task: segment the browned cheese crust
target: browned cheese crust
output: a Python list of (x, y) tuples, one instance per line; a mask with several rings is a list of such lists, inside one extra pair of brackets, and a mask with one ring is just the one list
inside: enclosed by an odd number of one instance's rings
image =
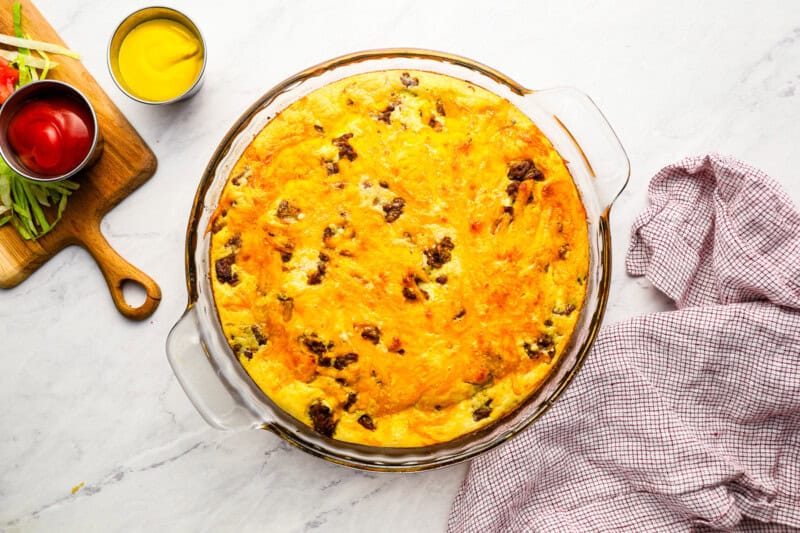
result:
[(448, 441), (490, 424), (513, 410), (542, 384), (568, 343), (584, 302), (589, 256), (586, 214), (566, 164), (531, 120), (508, 101), (466, 81), (427, 72), (384, 71), (353, 76), (314, 91), (275, 116), (251, 143), (235, 166), (210, 225), (212, 284), (220, 321), (231, 346), (253, 380), (277, 405), (326, 437), (374, 446), (416, 447)]

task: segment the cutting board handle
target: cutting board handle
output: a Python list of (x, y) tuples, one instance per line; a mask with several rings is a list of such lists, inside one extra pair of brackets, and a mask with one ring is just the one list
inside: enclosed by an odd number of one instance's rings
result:
[[(142, 320), (150, 316), (157, 308), (161, 299), (161, 289), (151, 278), (128, 262), (113, 249), (102, 234), (98, 225), (89, 223), (80, 234), (80, 244), (93, 256), (105, 278), (115, 305), (122, 315), (133, 320)], [(133, 307), (126, 302), (123, 291), (124, 282), (133, 282), (143, 287), (146, 293), (146, 300), (138, 307)]]

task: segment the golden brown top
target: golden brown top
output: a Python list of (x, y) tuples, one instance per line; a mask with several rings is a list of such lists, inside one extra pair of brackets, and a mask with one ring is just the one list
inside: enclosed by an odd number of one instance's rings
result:
[(349, 77), (310, 93), (273, 118), (255, 138), (233, 170), (211, 225), (212, 286), (222, 326), (234, 352), (258, 386), (284, 410), (323, 434), (341, 440), (377, 446), (413, 447), (448, 441), (475, 430), (507, 414), (539, 386), (567, 344), (583, 304), (588, 266), (588, 241), (585, 211), (563, 160), (529, 118), (509, 102), (477, 86), (447, 76), (423, 72), (382, 71)]

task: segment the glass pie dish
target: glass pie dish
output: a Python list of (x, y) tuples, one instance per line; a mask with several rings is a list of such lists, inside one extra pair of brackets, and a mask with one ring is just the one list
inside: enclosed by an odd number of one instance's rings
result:
[[(465, 58), (430, 51), (405, 49), (368, 51), (337, 58), (304, 71), (280, 83), (252, 105), (226, 135), (211, 160), (200, 183), (188, 227), (186, 264), (189, 299), (186, 311), (167, 337), (167, 353), (171, 366), (187, 395), (208, 424), (220, 429), (268, 429), (308, 453), (345, 465), (369, 470), (408, 471), (428, 469), (463, 461), (500, 445), (530, 425), (546, 411), (574, 378), (589, 350), (602, 321), (609, 292), (611, 259), (609, 216), (611, 205), (629, 180), (629, 162), (621, 144), (600, 111), (586, 95), (572, 88), (529, 90), (495, 70)], [(510, 414), (479, 430), (447, 442), (421, 447), (395, 448), (359, 445), (325, 437), (279, 408), (251, 379), (226, 341), (212, 294), (209, 223), (233, 168), (249, 144), (271, 119), (298, 99), (326, 85), (357, 74), (386, 70), (415, 70), (443, 74), (478, 85), (511, 102), (537, 125), (564, 159), (576, 185), (587, 214), (590, 260), (586, 298), (570, 342), (545, 382)]]

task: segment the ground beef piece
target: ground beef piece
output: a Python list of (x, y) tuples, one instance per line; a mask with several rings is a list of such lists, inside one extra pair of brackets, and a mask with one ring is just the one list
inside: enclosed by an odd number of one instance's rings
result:
[(466, 310), (467, 309), (463, 308), (455, 315), (454, 314), (453, 320), (457, 320), (464, 317), (466, 314)]
[(376, 326), (366, 326), (362, 328), (361, 337), (375, 344), (379, 343), (381, 337), (381, 333), (380, 329)]
[[(281, 254), (282, 258), (284, 254), (288, 254), (290, 260), (294, 249), (294, 245), (290, 238), (289, 240), (282, 242), (274, 242), (272, 246), (275, 250)], [(269, 233), (269, 237), (275, 237), (274, 233)], [(289, 262), (287, 260), (283, 262)]]
[(319, 356), (317, 364), (321, 367), (331, 367), (332, 365), (332, 358), (327, 356)]
[(436, 104), (436, 112), (443, 116), (446, 116), (444, 106), (442, 101), (437, 99)]
[(431, 117), (428, 123), (429, 127), (430, 127), (435, 131), (439, 132), (443, 130), (443, 126), (441, 122), (438, 121), (435, 117)]
[(335, 431), (338, 421), (334, 419), (332, 410), (327, 406), (320, 402), (311, 403), (309, 410), (309, 414), (314, 430), (327, 437), (332, 437)]
[(317, 132), (322, 133), (324, 132), (324, 128), (320, 125), (315, 124), (314, 127), (314, 128)]
[(535, 346), (527, 342), (523, 342), (523, 348), (526, 354), (530, 359), (534, 359), (538, 357), (539, 353)]
[(339, 137), (332, 140), (332, 143), (337, 147), (339, 151), (339, 156), (341, 160), (345, 158), (351, 161), (355, 160), (358, 156), (353, 147), (349, 144), (349, 140), (353, 137), (353, 133), (346, 133)]
[(398, 102), (390, 102), (385, 109), (378, 114), (377, 120), (383, 122), (387, 124), (391, 124), (391, 116), (392, 112), (397, 108)]
[(240, 343), (237, 343), (232, 346), (233, 351), (237, 356), (241, 356), (249, 360), (254, 356), (254, 350), (250, 349), (244, 349)]
[(292, 219), (296, 219), (301, 212), (299, 208), (292, 206), (285, 200), (281, 200), (278, 205), (276, 212), (276, 215), (279, 219), (284, 220), (292, 218)]
[(570, 244), (568, 243), (564, 243), (566, 244), (562, 244), (559, 248), (558, 253), (560, 259), (565, 259), (567, 255), (571, 248)]
[(512, 202), (515, 201), (519, 191), (520, 182), (512, 181), (506, 188), (506, 193), (510, 198)]
[(447, 284), (448, 280), (448, 276), (444, 275), (440, 275), (435, 278), (435, 282), (441, 285)]
[(450, 261), (452, 257), (451, 253), (455, 246), (450, 237), (444, 237), (440, 242), (433, 246), (424, 250), (423, 252), (426, 258), (426, 262), (431, 268), (436, 269), (440, 268), (445, 264)]
[(553, 337), (549, 334), (543, 332), (536, 340), (534, 345), (528, 342), (523, 342), (523, 349), (528, 357), (531, 359), (536, 359), (543, 356), (550, 360), (555, 356), (556, 349)]
[(357, 362), (359, 358), (358, 354), (351, 352), (336, 356), (334, 360), (333, 365), (337, 370), (341, 370), (353, 363)]
[(542, 333), (536, 341), (537, 345), (541, 348), (545, 348), (550, 347), (554, 345), (554, 339), (550, 334)]
[(557, 315), (567, 316), (571, 314), (576, 308), (575, 304), (570, 303), (562, 308), (554, 307), (552, 312)]
[(419, 82), (418, 78), (409, 76), (411, 75), (407, 72), (403, 72), (400, 79), (402, 84), (407, 88), (411, 87), (418, 86)]
[(236, 253), (232, 253), (227, 256), (218, 259), (215, 264), (215, 270), (217, 278), (220, 283), (226, 283), (232, 286), (238, 285), (239, 280), (238, 275), (232, 271), (232, 267), (236, 260)]
[(344, 411), (349, 412), (350, 408), (356, 403), (357, 399), (357, 394), (352, 392), (348, 393), (348, 394), (346, 402), (344, 403), (342, 407)]
[(379, 181), (379, 187), (386, 189), (389, 189), (389, 185), (387, 181), (383, 180)]
[(265, 345), (268, 341), (268, 337), (262, 332), (261, 328), (257, 325), (251, 325), (251, 331), (258, 345), (261, 346)]
[(492, 408), (486, 405), (476, 409), (473, 413), (473, 420), (477, 422), (484, 419), (489, 417), (492, 412)]
[(308, 285), (316, 285), (321, 283), (323, 277), (327, 271), (327, 267), (325, 262), (320, 261), (317, 265), (317, 269), (307, 275), (307, 281)]
[(308, 334), (304, 334), (300, 336), (299, 341), (310, 351), (316, 355), (321, 356), (325, 354), (333, 348), (334, 344), (332, 341), (325, 341), (319, 337), (316, 333), (312, 333)]
[(232, 237), (226, 242), (226, 247), (236, 248), (240, 248), (242, 243), (241, 238), (239, 234), (237, 234)]
[(402, 215), (405, 204), (405, 200), (400, 197), (395, 197), (390, 203), (382, 206), (384, 213), (384, 217), (386, 222), (391, 223), (395, 221)]
[(536, 181), (542, 181), (544, 177), (543, 173), (537, 168), (531, 159), (522, 159), (524, 160), (511, 161), (508, 165), (507, 177), (512, 180), (521, 182), (525, 180), (532, 179)]
[(323, 163), (326, 169), (327, 175), (331, 175), (338, 174), (339, 172), (339, 166), (337, 162), (333, 161), (325, 160)]
[(292, 252), (280, 252), (280, 255), (282, 262), (286, 263), (292, 260)]
[(374, 422), (370, 416), (366, 414), (362, 414), (358, 419), (358, 423), (366, 429), (372, 431), (376, 429)]
[(403, 295), (406, 300), (413, 301), (417, 300), (417, 294), (411, 288), (407, 287), (403, 287), (402, 292)]
[(514, 220), (514, 210), (513, 206), (503, 206), (503, 211), (501, 215), (492, 222), (491, 232), (494, 236), (501, 227), (508, 227)]
[(399, 353), (402, 354), (406, 352), (402, 347), (402, 343), (398, 337), (393, 337), (391, 342), (388, 348), (387, 348), (389, 352)]
[(231, 183), (236, 186), (239, 186), (246, 182), (249, 177), (251, 173), (250, 168), (246, 166), (238, 175), (231, 179)]

